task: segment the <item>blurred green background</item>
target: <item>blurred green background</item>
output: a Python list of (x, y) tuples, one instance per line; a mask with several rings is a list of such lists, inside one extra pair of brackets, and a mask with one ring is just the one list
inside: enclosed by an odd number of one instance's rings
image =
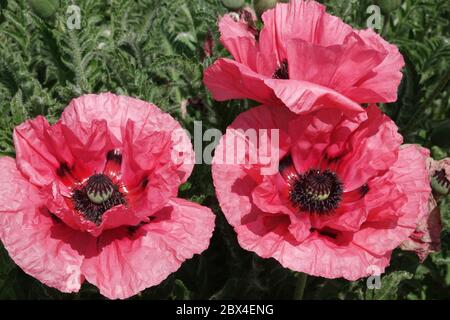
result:
[[(189, 130), (193, 130), (193, 120), (202, 120), (204, 129), (213, 127), (224, 130), (239, 113), (255, 104), (247, 101), (214, 102), (202, 84), (202, 71), (218, 57), (229, 55), (218, 42), (217, 17), (231, 10), (229, 6), (242, 1), (226, 1), (228, 8), (219, 0), (136, 0), (132, 1), (106, 0), (59, 1), (55, 0), (0, 0), (0, 155), (15, 156), (11, 133), (14, 127), (25, 120), (41, 114), (54, 122), (71, 99), (84, 93), (110, 91), (151, 101), (174, 116)], [(396, 121), (407, 142), (421, 144), (431, 149), (436, 160), (448, 156), (450, 149), (450, 0), (351, 0), (347, 1), (324, 0), (330, 12), (356, 28), (366, 28), (367, 8), (375, 3), (381, 7), (383, 18), (381, 34), (387, 40), (398, 45), (405, 58), (406, 64), (397, 103), (382, 105), (383, 110)], [(185, 263), (180, 270), (158, 286), (144, 291), (133, 299), (291, 299), (294, 293), (295, 275), (272, 259), (265, 260), (240, 248), (233, 230), (226, 222), (215, 198), (209, 165), (197, 165), (189, 181), (180, 188), (180, 196), (211, 207), (217, 215), (217, 225), (209, 250)], [(443, 224), (441, 253), (431, 254), (422, 265), (414, 254), (395, 251), (388, 272), (382, 276), (382, 289), (369, 291), (364, 280), (354, 282), (308, 277), (304, 299), (450, 299), (450, 204), (448, 196), (440, 205)], [(78, 294), (63, 294), (29, 277), (14, 264), (0, 244), (0, 299), (102, 299), (96, 288), (86, 283)], [(67, 30), (67, 8), (71, 3), (81, 7), (81, 29)], [(213, 44), (212, 56), (204, 53), (204, 41)]]

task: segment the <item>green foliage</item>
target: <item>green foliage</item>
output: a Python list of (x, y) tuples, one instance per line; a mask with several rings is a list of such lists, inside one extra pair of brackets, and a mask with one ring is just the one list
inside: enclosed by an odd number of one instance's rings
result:
[(405, 271), (395, 271), (382, 278), (381, 285), (380, 289), (375, 289), (370, 293), (366, 293), (366, 298), (368, 298), (378, 300), (389, 300), (396, 299), (399, 288), (400, 283), (404, 280), (412, 278), (412, 274)]
[[(202, 120), (204, 129), (215, 127), (224, 130), (238, 114), (254, 105), (248, 101), (214, 102), (202, 84), (202, 71), (217, 58), (228, 54), (218, 42), (217, 17), (228, 11), (221, 1), (213, 0), (188, 1), (184, 0), (137, 0), (133, 1), (105, 0), (62, 1), (43, 19), (43, 14), (31, 9), (27, 1), (0, 0), (0, 155), (14, 156), (12, 133), (14, 127), (27, 119), (42, 115), (54, 122), (71, 99), (84, 93), (110, 91), (151, 101), (180, 120), (187, 129), (192, 131), (194, 120)], [(449, 31), (450, 2), (446, 0), (404, 0), (399, 8), (384, 11), (382, 35), (390, 42), (397, 44), (405, 58), (406, 64), (397, 102), (381, 106), (397, 122), (406, 142), (419, 143), (431, 149), (435, 158), (449, 156), (448, 137), (432, 138), (440, 124), (448, 120), (450, 115), (450, 54)], [(233, 230), (227, 223), (215, 198), (209, 165), (197, 165), (188, 182), (180, 188), (180, 196), (212, 208), (217, 215), (217, 225), (210, 247), (205, 253), (186, 262), (179, 271), (158, 286), (144, 291), (134, 299), (292, 298), (295, 288), (295, 275), (272, 259), (262, 259), (240, 248)], [(413, 254), (395, 251), (388, 272), (382, 276), (382, 289), (368, 290), (364, 280), (350, 282), (339, 279), (308, 278), (304, 299), (450, 299), (450, 200), (446, 199), (441, 203), (443, 226), (441, 252), (431, 255), (422, 265)], [(78, 294), (63, 294), (40, 283), (23, 272), (10, 260), (4, 249), (0, 248), (0, 299), (101, 299), (96, 288), (86, 283)], [(324, 0), (330, 11), (355, 27), (365, 28), (368, 16), (367, 7), (374, 2), (370, 0)], [(66, 25), (68, 4), (77, 4), (81, 9), (81, 30), (69, 30)], [(205, 57), (202, 46), (210, 31), (215, 41), (213, 57)]]

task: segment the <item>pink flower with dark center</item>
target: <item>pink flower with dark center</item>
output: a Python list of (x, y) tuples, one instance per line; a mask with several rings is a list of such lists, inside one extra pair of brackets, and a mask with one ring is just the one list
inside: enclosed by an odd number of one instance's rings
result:
[[(212, 170), (216, 192), (221, 207), (227, 219), (236, 231), (240, 245), (264, 258), (273, 257), (285, 267), (312, 275), (330, 278), (342, 277), (349, 280), (354, 280), (383, 271), (389, 263), (392, 251), (411, 236), (422, 219), (428, 215), (428, 201), (430, 194), (430, 182), (426, 166), (427, 150), (413, 146), (401, 147), (402, 137), (398, 134), (396, 125), (375, 106), (371, 105), (367, 110), (367, 119), (362, 121), (349, 117), (340, 109), (323, 109), (303, 115), (296, 114), (283, 107), (260, 106), (243, 113), (232, 123), (216, 149)], [(266, 171), (269, 162), (267, 158), (276, 163), (278, 169), (273, 172)]]
[(275, 8), (267, 11), (262, 16), (264, 27), (257, 38), (252, 27), (242, 20), (235, 20), (228, 14), (221, 18), (219, 24), (222, 43), (235, 59), (221, 58), (204, 72), (204, 83), (212, 93), (214, 98), (221, 101), (232, 99), (250, 99), (269, 105), (284, 105), (296, 113), (309, 111), (327, 105), (332, 105), (349, 113), (360, 112), (361, 108), (358, 103), (391, 102), (397, 100), (397, 89), (402, 76), (401, 69), (404, 65), (404, 61), (396, 46), (388, 43), (372, 30), (355, 30), (338, 18), (325, 12), (325, 7), (314, 1), (292, 0), (288, 4), (278, 3)]
[(176, 120), (153, 105), (133, 98), (106, 93), (97, 95), (85, 95), (72, 101), (56, 124), (51, 125), (42, 117), (27, 121), (16, 128), (14, 132), (16, 159), (6, 157), (0, 158), (0, 238), (10, 256), (23, 270), (43, 283), (64, 292), (77, 292), (85, 279), (99, 288), (101, 294), (109, 298), (128, 298), (151, 286), (157, 285), (169, 275), (177, 270), (184, 261), (207, 249), (214, 226), (214, 216), (210, 209), (177, 197), (178, 187), (187, 180), (193, 168), (194, 156), (190, 140)]

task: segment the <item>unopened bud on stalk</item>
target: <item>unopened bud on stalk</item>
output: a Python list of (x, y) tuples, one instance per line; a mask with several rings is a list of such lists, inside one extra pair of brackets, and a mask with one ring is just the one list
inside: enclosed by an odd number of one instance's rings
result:
[(57, 10), (60, 4), (59, 0), (28, 0), (28, 2), (31, 8), (36, 15), (43, 19), (50, 18)]
[(236, 10), (241, 8), (244, 6), (245, 2), (244, 0), (222, 0), (222, 4), (227, 8), (231, 10)]
[(381, 11), (388, 13), (395, 10), (401, 6), (402, 2), (401, 0), (376, 0), (375, 3), (376, 4), (383, 10)]
[(261, 16), (265, 11), (275, 7), (277, 3), (277, 0), (254, 0), (254, 7), (255, 11), (258, 16)]

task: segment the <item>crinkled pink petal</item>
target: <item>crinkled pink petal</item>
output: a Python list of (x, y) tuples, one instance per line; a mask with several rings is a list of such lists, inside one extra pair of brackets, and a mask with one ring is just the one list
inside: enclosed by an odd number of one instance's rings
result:
[(373, 179), (367, 184), (369, 190), (363, 199), (365, 207), (370, 208), (370, 213), (367, 217), (366, 221), (371, 222), (385, 221), (388, 224), (392, 222), (396, 222), (399, 216), (403, 214), (399, 209), (407, 203), (407, 197), (402, 189), (392, 177), (391, 173), (387, 173), (384, 175)]
[(403, 250), (412, 251), (417, 254), (421, 262), (423, 262), (431, 252), (438, 252), (441, 247), (441, 242), (440, 235), (442, 227), (441, 221), (440, 210), (439, 206), (433, 196), (431, 196), (428, 204), (429, 214), (421, 219), (416, 229), (407, 240), (401, 243), (400, 248)]
[(60, 221), (51, 217), (50, 213), (45, 208), (42, 196), (37, 188), (26, 180), (17, 170), (15, 161), (10, 158), (0, 158), (0, 238), (10, 256), (20, 268), (43, 283), (64, 292), (77, 292), (84, 280), (81, 270), (83, 259), (84, 249), (91, 238), (66, 226)]
[(285, 124), (292, 119), (293, 113), (286, 109), (287, 108), (268, 106), (258, 106), (260, 107), (253, 108), (239, 115), (228, 128), (232, 129), (255, 130), (264, 130), (276, 129), (280, 131), (280, 146), (282, 149), (286, 147), (285, 144), (288, 143), (287, 139), (289, 139), (286, 131)]
[(352, 115), (361, 113), (361, 117), (363, 117), (363, 110), (360, 105), (333, 90), (313, 83), (302, 81), (273, 79), (257, 73), (253, 71), (248, 67), (235, 61), (227, 59), (219, 59), (204, 72), (204, 82), (208, 89), (212, 92), (214, 99), (221, 101), (232, 99), (251, 99), (265, 104), (274, 106), (285, 105), (292, 111), (296, 113), (302, 113), (322, 108), (332, 106)]
[[(284, 213), (288, 214), (292, 211), (286, 205), (286, 198), (283, 199), (283, 195), (279, 193), (280, 189), (278, 184), (284, 182), (282, 181), (277, 182), (273, 180), (284, 180), (279, 174), (274, 176), (263, 176), (263, 181), (259, 185), (255, 187), (252, 193), (252, 199), (254, 204), (262, 210), (266, 212), (275, 213)], [(287, 191), (287, 184), (284, 189)]]
[[(238, 226), (245, 217), (252, 214), (252, 210), (253, 204), (251, 194), (253, 190), (258, 184), (247, 172), (238, 166), (215, 164), (213, 163), (212, 172), (216, 194), (223, 212), (224, 212), (229, 223), (233, 226)], [(219, 144), (216, 149), (216, 152), (222, 150), (222, 144)]]
[(247, 65), (253, 70), (257, 70), (256, 61), (258, 52), (257, 43), (253, 32), (245, 22), (241, 21), (236, 21), (229, 15), (224, 15), (219, 22), (219, 28), (221, 35), (220, 41), (232, 55), (237, 62)]
[(71, 101), (69, 105), (64, 111), (61, 117), (61, 122), (69, 127), (77, 123), (90, 124), (94, 120), (106, 120), (109, 129), (118, 141), (123, 143), (128, 122), (134, 122), (134, 131), (137, 135), (141, 131), (147, 135), (158, 132), (173, 133), (173, 148), (185, 151), (183, 155), (177, 154), (178, 158), (176, 159), (180, 165), (178, 168), (181, 181), (185, 182), (192, 171), (194, 163), (192, 146), (189, 148), (185, 146), (190, 144), (190, 139), (184, 132), (180, 124), (168, 114), (162, 111), (154, 105), (144, 101), (125, 96), (116, 95), (111, 93), (103, 93), (101, 94), (87, 94)]
[(296, 113), (304, 113), (322, 108), (333, 107), (341, 110), (350, 115), (360, 114), (361, 120), (364, 116), (363, 110), (360, 105), (331, 89), (310, 82), (295, 80), (287, 80), (273, 79), (257, 73), (251, 70), (246, 66), (232, 60), (226, 59), (219, 59), (204, 72), (204, 82), (208, 89), (212, 92), (214, 99), (221, 101), (232, 99), (251, 99), (265, 104), (274, 106), (285, 105), (292, 111)]
[[(425, 161), (430, 152), (413, 144), (400, 149), (399, 155), (397, 161), (392, 165), (388, 174), (390, 179), (401, 189), (403, 194), (407, 196), (407, 201), (397, 210), (398, 220), (388, 220), (384, 219), (377, 221), (372, 219), (361, 226), (361, 230), (355, 233), (352, 242), (376, 254), (382, 254), (397, 247), (413, 233), (421, 220), (428, 215), (428, 202), (431, 190)], [(387, 203), (391, 199), (385, 199)]]
[(292, 235), (296, 241), (301, 242), (310, 236), (311, 232), (312, 224), (309, 215), (305, 214), (300, 214), (297, 212), (293, 212), (289, 213), (290, 223), (288, 227), (289, 235)]
[[(228, 218), (232, 225), (238, 224), (243, 217), (250, 213), (252, 204), (251, 193), (254, 188), (264, 180), (261, 177), (261, 169), (270, 166), (261, 164), (257, 149), (251, 142), (249, 138), (242, 133), (252, 133), (247, 129), (251, 129), (256, 133), (266, 131), (269, 137), (271, 129), (278, 129), (279, 139), (278, 144), (272, 143), (270, 139), (265, 142), (270, 145), (267, 152), (262, 152), (263, 155), (268, 155), (276, 172), (266, 173), (271, 176), (278, 175), (278, 163), (280, 158), (284, 156), (291, 143), (285, 130), (286, 124), (292, 115), (290, 111), (282, 107), (275, 108), (266, 106), (253, 108), (241, 114), (229, 127), (226, 134), (222, 137), (221, 141), (215, 150), (212, 173), (216, 190), (219, 188), (225, 192), (217, 192), (217, 196), (220, 197), (220, 202), (225, 206), (230, 206), (229, 212), (234, 214)], [(237, 192), (243, 196), (238, 203), (234, 203), (227, 200), (227, 196)], [(233, 161), (238, 155), (245, 160), (245, 158), (250, 159), (249, 153), (253, 152), (255, 163), (250, 163)], [(271, 148), (278, 148), (277, 152), (272, 151)], [(227, 159), (227, 154), (235, 156)], [(254, 175), (258, 177), (258, 180), (253, 179)]]
[(399, 146), (402, 142), (402, 137), (397, 131), (398, 129), (394, 122), (386, 116), (375, 106), (370, 106), (367, 110), (368, 120), (361, 125), (351, 136), (348, 143), (348, 154), (342, 158), (336, 171), (343, 181), (345, 187), (345, 191), (355, 190), (368, 182), (370, 178), (389, 170), (396, 160)]
[(352, 117), (358, 117), (362, 120), (364, 117), (364, 109), (357, 103), (351, 100), (332, 89), (318, 85), (314, 83), (298, 80), (288, 80), (267, 78), (263, 81), (268, 87), (272, 89), (276, 97), (287, 107), (294, 113), (302, 113), (302, 114), (321, 109), (334, 108), (342, 111)]
[[(230, 206), (229, 212), (237, 215), (228, 217), (231, 224), (239, 224), (241, 220), (249, 219), (256, 214), (258, 204), (262, 206), (270, 203), (274, 213), (282, 212), (292, 215), (290, 209), (284, 206), (283, 201), (278, 194), (272, 194), (273, 189), (272, 180), (281, 178), (278, 173), (278, 158), (283, 157), (286, 149), (290, 143), (285, 132), (280, 129), (279, 136), (279, 143), (275, 146), (281, 149), (276, 153), (270, 151), (272, 165), (275, 165), (275, 171), (266, 176), (266, 183), (261, 179), (254, 180), (252, 176), (260, 176), (266, 166), (257, 161), (252, 164), (234, 162), (227, 161), (226, 156), (228, 150), (233, 154), (240, 141), (243, 155), (244, 160), (251, 152), (258, 154), (257, 148), (241, 133), (250, 129), (262, 131), (281, 127), (286, 121), (291, 113), (285, 108), (260, 107), (249, 110), (236, 119), (227, 131), (227, 135), (223, 137), (221, 142), (215, 151), (213, 174), (216, 188), (229, 190), (222, 193), (217, 192), (217, 196), (221, 198), (223, 206)], [(292, 231), (297, 237), (302, 238), (306, 225), (302, 223), (298, 223), (294, 216), (292, 226)], [(226, 196), (236, 192), (243, 195), (236, 201), (227, 201)], [(267, 143), (274, 147), (268, 138)], [(228, 141), (233, 142), (228, 145)]]
[(326, 215), (322, 216), (312, 215), (311, 219), (311, 223), (312, 227), (319, 230), (329, 228), (340, 231), (348, 231), (355, 232), (359, 230), (361, 225), (365, 222), (368, 214), (367, 208), (360, 202), (364, 200), (359, 200), (359, 201), (348, 203), (342, 202), (339, 207), (334, 213), (330, 215)]
[[(192, 166), (194, 161), (192, 147), (188, 137), (184, 130), (180, 130), (177, 134), (180, 141), (177, 141), (173, 131), (162, 131), (146, 130), (146, 128), (137, 128), (134, 122), (129, 121), (124, 131), (123, 152), (123, 178), (125, 183), (132, 187), (141, 182), (143, 177), (152, 171), (169, 171), (164, 173), (174, 175), (178, 185), (185, 181), (184, 162), (190, 162)], [(177, 152), (173, 152), (175, 142), (179, 143), (182, 147)]]
[(302, 1), (294, 0), (287, 4), (279, 3), (274, 9), (268, 10), (262, 16), (264, 27), (260, 35), (260, 49), (264, 54), (268, 54), (272, 52), (276, 53), (278, 61), (282, 61), (287, 58), (287, 47), (289, 40), (294, 38), (325, 46), (342, 43), (347, 36), (352, 32), (352, 28), (337, 17), (332, 16), (326, 13), (324, 6), (314, 1)]
[(255, 207), (262, 211), (269, 213), (272, 213), (280, 217), (280, 214), (284, 214), (289, 217), (290, 223), (288, 229), (290, 234), (298, 241), (302, 241), (310, 235), (311, 222), (308, 214), (298, 212), (298, 210), (291, 205), (289, 201), (288, 186), (285, 180), (280, 174), (278, 174), (271, 176), (264, 176), (262, 182), (252, 190), (252, 201)]
[(292, 113), (284, 107), (262, 107), (249, 110), (235, 120), (227, 130), (226, 138), (222, 141), (223, 148), (215, 149), (214, 163), (219, 165), (226, 164), (234, 165), (247, 172), (256, 171), (268, 175), (273, 175), (278, 173), (278, 162), (280, 158), (284, 156), (290, 145), (290, 141), (286, 131), (282, 127)]
[(306, 273), (311, 275), (329, 278), (337, 278), (341, 277), (353, 281), (372, 274), (376, 270), (382, 273), (389, 263), (391, 252), (387, 252), (380, 256), (372, 254), (355, 245), (351, 244), (344, 246), (337, 245), (321, 236), (314, 234), (301, 243), (289, 238), (283, 230), (286, 226), (281, 223), (275, 224), (276, 227), (269, 231), (265, 230), (259, 233), (254, 231), (261, 228), (262, 218), (251, 223), (242, 225), (235, 227), (238, 237), (239, 244), (245, 249), (256, 252), (260, 257), (267, 258), (272, 257), (279, 261), (283, 266), (292, 270)]
[[(104, 169), (106, 161), (106, 154), (110, 151), (116, 149), (121, 144), (111, 134), (106, 120), (93, 120), (90, 124), (82, 123), (72, 123), (70, 126), (60, 122), (53, 127), (60, 127), (64, 137), (64, 141), (60, 142), (66, 144), (74, 158), (73, 163), (68, 164), (81, 183), (95, 172), (100, 172)], [(80, 171), (79, 167), (83, 168)]]
[[(63, 158), (71, 159), (71, 155), (68, 151), (60, 131), (56, 131), (48, 134), (51, 128), (47, 120), (44, 117), (40, 116), (35, 119), (27, 121), (15, 128), (14, 133), (14, 139), (17, 162), (17, 166), (24, 176), (30, 179), (31, 183), (40, 186), (49, 185), (56, 177), (56, 171), (60, 164), (60, 160)], [(50, 146), (47, 144), (48, 138), (52, 138)]]
[[(153, 214), (164, 206), (171, 197), (176, 196), (179, 186), (183, 183), (184, 175), (184, 171), (180, 168), (182, 164), (174, 164), (174, 156), (171, 151), (173, 147), (172, 133), (166, 132), (157, 132), (153, 131), (147, 132), (143, 129), (137, 130), (133, 122), (128, 122), (124, 137), (123, 164), (123, 173), (122, 178), (129, 190), (136, 189), (142, 190), (137, 197), (132, 199), (132, 206), (138, 215), (145, 217)], [(187, 152), (192, 155), (192, 149)], [(192, 148), (189, 142), (188, 146)], [(188, 159), (193, 162), (194, 159)]]
[(29, 178), (31, 183), (40, 186), (46, 186), (57, 180), (64, 180), (60, 169), (62, 164), (70, 168), (73, 180), (80, 182), (96, 172), (103, 170), (106, 160), (105, 154), (116, 147), (118, 143), (110, 133), (106, 120), (94, 120), (90, 123), (73, 123), (69, 125), (59, 122), (51, 127), (44, 117), (40, 116), (35, 119), (26, 121), (15, 129), (14, 138), (18, 167), (25, 176)]
[(83, 273), (88, 281), (98, 287), (102, 295), (114, 299), (124, 299), (132, 296), (147, 288), (158, 284), (178, 269), (185, 260), (192, 258), (194, 254), (198, 254), (207, 249), (214, 227), (214, 215), (210, 209), (182, 199), (173, 198), (155, 217), (155, 221), (140, 226), (132, 232), (128, 229), (119, 229), (108, 231), (101, 235), (96, 246), (90, 248), (92, 254), (87, 257), (82, 267)]
[(276, 97), (272, 89), (264, 82), (265, 76), (257, 73), (245, 65), (229, 59), (223, 58), (218, 60), (205, 71), (203, 80), (206, 87), (211, 91), (213, 98), (219, 101), (223, 101), (231, 99), (251, 99), (266, 104), (275, 105), (282, 105), (281, 101)]
[(357, 30), (356, 32), (364, 41), (370, 47), (380, 52), (384, 52), (386, 56), (382, 62), (373, 69), (371, 73), (359, 82), (357, 87), (343, 92), (343, 94), (360, 103), (393, 102), (397, 100), (397, 90), (402, 78), (402, 74), (401, 70), (405, 64), (403, 57), (396, 46), (387, 42), (371, 29)]
[(385, 57), (384, 53), (370, 48), (355, 35), (343, 45), (336, 45), (325, 47), (304, 41), (300, 39), (293, 39), (288, 42), (287, 50), (289, 65), (289, 75), (291, 79), (302, 80), (307, 81), (331, 88), (339, 92), (345, 93), (347, 91), (358, 87), (359, 82), (369, 75), (375, 67), (379, 65)]
[(332, 159), (338, 156), (345, 150), (344, 146), (348, 137), (355, 129), (358, 125), (358, 122), (354, 122), (344, 117), (343, 113), (336, 109), (324, 109), (313, 113), (304, 115), (291, 120), (288, 124), (289, 132), (292, 142), (291, 156), (296, 169), (300, 174), (313, 167), (319, 168), (321, 164), (325, 164), (328, 159)]

